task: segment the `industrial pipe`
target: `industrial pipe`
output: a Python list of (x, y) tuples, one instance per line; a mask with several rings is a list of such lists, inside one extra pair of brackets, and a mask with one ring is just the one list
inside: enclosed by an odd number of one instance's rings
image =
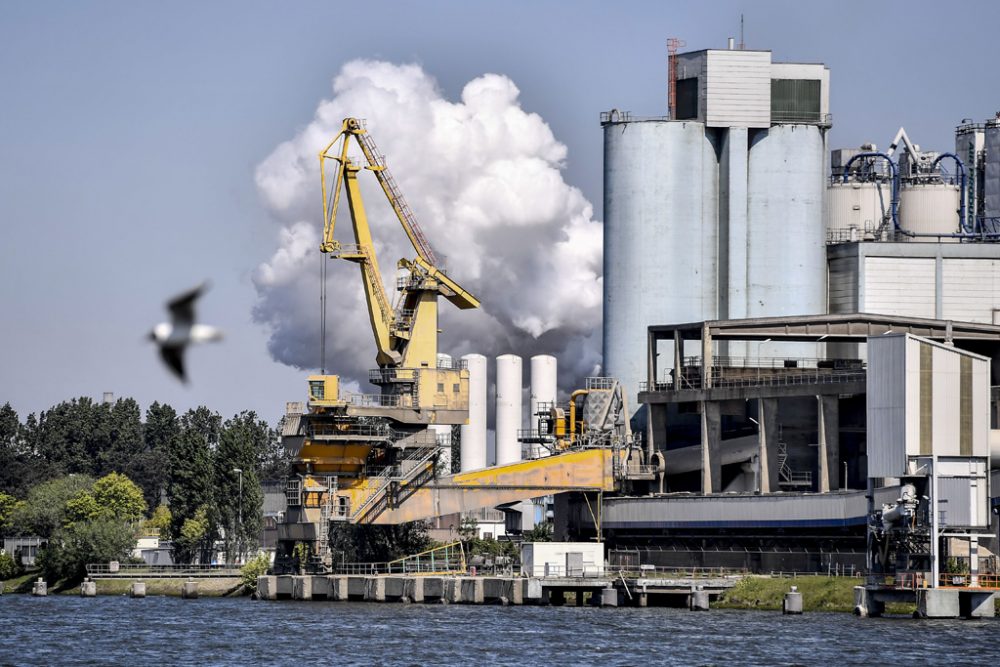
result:
[(574, 391), (571, 395), (570, 400), (569, 439), (571, 444), (573, 444), (575, 439), (576, 419), (576, 397), (589, 394), (589, 390), (582, 389)]
[(848, 160), (844, 168), (843, 182), (847, 184), (851, 166), (857, 159), (868, 157), (881, 157), (889, 164), (892, 182), (891, 217), (895, 231), (899, 231), (900, 229), (898, 218), (899, 196), (899, 190), (900, 186), (898, 168), (889, 155), (881, 152), (873, 151), (859, 153)]
[(974, 233), (974, 225), (967, 224), (966, 215), (966, 185), (967, 181), (965, 165), (959, 157), (954, 153), (946, 152), (938, 156), (932, 164), (932, 169), (937, 166), (942, 159), (947, 158), (952, 158), (955, 162), (960, 175), (960, 206), (959, 213), (960, 229), (966, 233)]

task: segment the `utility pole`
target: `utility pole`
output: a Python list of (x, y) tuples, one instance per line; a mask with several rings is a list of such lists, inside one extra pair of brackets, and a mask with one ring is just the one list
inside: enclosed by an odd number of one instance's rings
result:
[(237, 553), (240, 560), (242, 563), (242, 489), (243, 471), (239, 468), (234, 468), (232, 472), (237, 473), (239, 477), (238, 513), (237, 542)]

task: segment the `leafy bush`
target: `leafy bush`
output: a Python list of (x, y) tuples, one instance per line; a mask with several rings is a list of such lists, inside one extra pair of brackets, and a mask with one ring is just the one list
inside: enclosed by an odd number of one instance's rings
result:
[(14, 558), (10, 554), (4, 553), (0, 553), (0, 580), (10, 579), (17, 576), (21, 573), (18, 565)]
[(105, 563), (113, 560), (124, 561), (129, 557), (136, 541), (133, 527), (119, 520), (105, 515), (90, 521), (75, 522), (56, 530), (46, 547), (39, 553), (39, 563), (45, 575), (50, 581), (65, 580), (73, 581), (82, 578), (85, 574), (85, 566), (89, 563)]
[(270, 564), (269, 558), (266, 553), (260, 553), (245, 564), (241, 569), (241, 577), (244, 588), (251, 592), (256, 590), (258, 577), (264, 575), (269, 568)]

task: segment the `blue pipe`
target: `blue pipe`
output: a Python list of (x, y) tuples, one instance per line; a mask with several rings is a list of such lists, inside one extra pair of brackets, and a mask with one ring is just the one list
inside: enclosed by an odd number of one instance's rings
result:
[(898, 169), (896, 165), (887, 154), (880, 152), (862, 152), (852, 157), (844, 167), (843, 182), (847, 184), (851, 166), (857, 159), (868, 157), (881, 157), (889, 164), (892, 181), (891, 217), (895, 231), (900, 231), (900, 227), (898, 219), (899, 195), (900, 183)]
[(965, 166), (961, 159), (954, 153), (947, 152), (942, 154), (937, 157), (932, 165), (932, 168), (937, 166), (940, 161), (945, 158), (952, 158), (955, 162), (960, 175), (960, 206), (959, 215), (960, 229), (965, 233), (970, 234), (974, 232), (974, 224), (969, 224), (966, 218), (966, 189), (967, 179)]

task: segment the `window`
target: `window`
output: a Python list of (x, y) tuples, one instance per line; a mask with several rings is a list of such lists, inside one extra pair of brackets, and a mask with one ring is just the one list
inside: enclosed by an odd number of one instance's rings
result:
[(674, 120), (689, 120), (698, 118), (698, 77), (689, 77), (691, 78), (679, 79), (676, 83), (676, 96), (675, 100), (676, 104)]
[(325, 385), (324, 381), (320, 380), (318, 381), (310, 381), (310, 395), (313, 399), (320, 400), (324, 399), (325, 395)]
[(444, 388), (444, 383), (438, 383), (437, 386), (437, 392), (440, 393), (444, 393), (445, 389)]
[(803, 80), (789, 79), (772, 79), (771, 84), (771, 115), (772, 123), (818, 123), (823, 120), (820, 113), (821, 83), (819, 79), (807, 79)]
[(453, 393), (458, 394), (460, 391), (460, 383), (457, 383), (453, 384)]

